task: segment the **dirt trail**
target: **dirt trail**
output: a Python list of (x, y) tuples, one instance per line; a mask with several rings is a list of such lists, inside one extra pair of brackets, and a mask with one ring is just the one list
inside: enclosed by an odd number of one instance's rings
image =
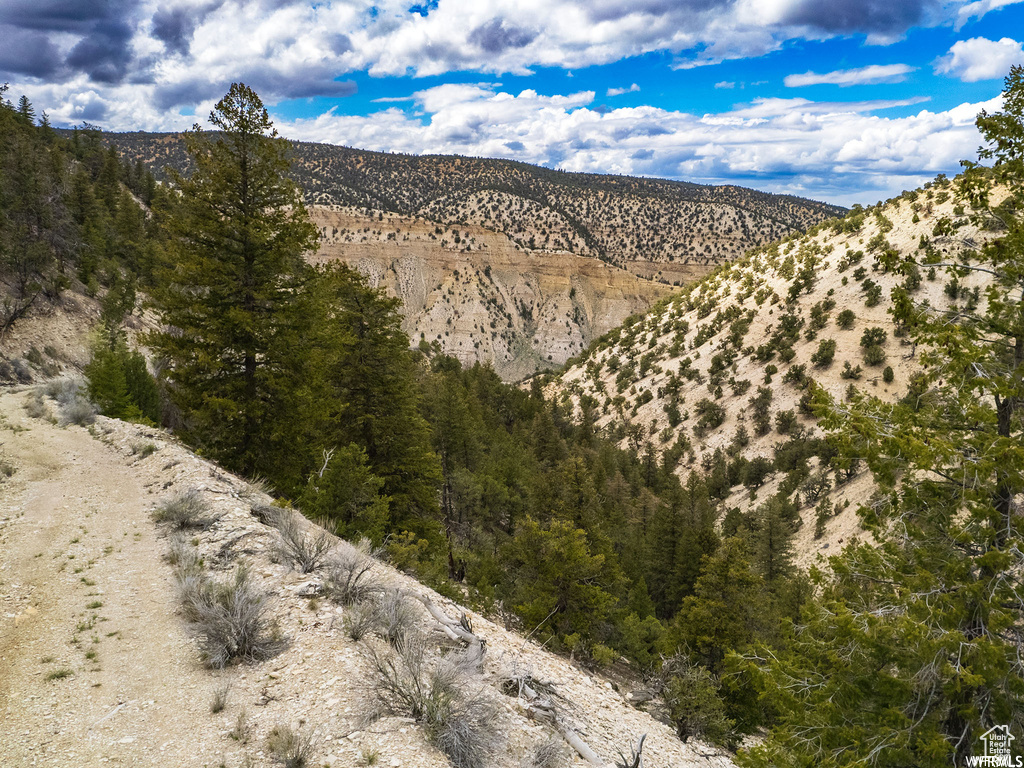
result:
[[(314, 738), (312, 765), (345, 768), (376, 763), (389, 768), (443, 768), (449, 764), (410, 717), (366, 718), (366, 644), (354, 641), (344, 629), (349, 609), (317, 597), (323, 575), (294, 571), (277, 553), (274, 532), (254, 517), (252, 504), (271, 501), (244, 482), (194, 454), (164, 432), (100, 417), (91, 431), (75, 426), (62, 427), (25, 413), (31, 392), (0, 393), (0, 460), (16, 467), (13, 476), (0, 482), (0, 766), (172, 766), (176, 768), (272, 766), (266, 736), (283, 724)], [(645, 764), (653, 768), (728, 768), (729, 756), (696, 742), (681, 744), (671, 729), (632, 707), (612, 683), (591, 675), (474, 612), (465, 611), (476, 632), (488, 642), (484, 674), (470, 685), (498, 707), (493, 726), (503, 743), (487, 764), (492, 768), (516, 768), (553, 735), (550, 727), (528, 717), (522, 701), (498, 685), (512, 671), (554, 686), (574, 727), (606, 760), (646, 733)], [(190, 538), (209, 578), (227, 578), (243, 565), (270, 597), (274, 620), (290, 644), (282, 654), (262, 664), (236, 664), (219, 671), (206, 669), (177, 607), (172, 570), (162, 557), (169, 545), (148, 514), (159, 501), (191, 488), (201, 494), (217, 522)], [(426, 598), (452, 618), (464, 609), (382, 563), (372, 565), (379, 587)], [(421, 605), (415, 620), (417, 631), (440, 651), (450, 643)], [(210, 711), (214, 693), (230, 687), (224, 711)], [(560, 766), (585, 765), (565, 747)], [(339, 552), (352, 546), (337, 540)]]
[(221, 754), (203, 754), (204, 745), (220, 742), (209, 716), (210, 693), (218, 682), (195, 664), (195, 653), (175, 612), (170, 570), (160, 559), (163, 547), (146, 515), (153, 499), (140, 474), (126, 471), (124, 457), (79, 426), (60, 427), (25, 415), (26, 393), (0, 395), (0, 450), (17, 471), (0, 489), (0, 764), (14, 766), (50, 766), (219, 764)]

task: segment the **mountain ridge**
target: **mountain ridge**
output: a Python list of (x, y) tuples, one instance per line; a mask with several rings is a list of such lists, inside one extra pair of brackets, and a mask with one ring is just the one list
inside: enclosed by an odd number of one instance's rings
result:
[[(671, 286), (687, 283), (756, 246), (843, 212), (844, 208), (727, 185), (715, 187), (658, 179), (564, 172), (501, 159), (399, 155), (294, 141), (291, 152), (292, 175), (305, 190), (311, 216), (321, 231), (319, 262), (341, 261), (368, 274), (375, 283), (403, 300), (406, 331), (415, 342), (435, 343), (465, 363), (490, 362), (505, 380), (515, 380), (562, 364), (602, 333), (671, 292)], [(158, 172), (167, 165), (186, 173), (188, 161), (180, 134), (101, 134), (130, 161), (139, 161)]]

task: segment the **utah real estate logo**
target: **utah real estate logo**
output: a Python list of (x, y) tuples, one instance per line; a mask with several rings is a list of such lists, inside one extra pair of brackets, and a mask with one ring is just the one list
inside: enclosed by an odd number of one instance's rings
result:
[(1019, 768), (1024, 767), (1024, 759), (1021, 755), (1013, 756), (1011, 744), (1015, 739), (1008, 725), (997, 725), (990, 729), (980, 736), (983, 747), (983, 754), (971, 756), (966, 759), (966, 765), (972, 768), (986, 768), (990, 767)]

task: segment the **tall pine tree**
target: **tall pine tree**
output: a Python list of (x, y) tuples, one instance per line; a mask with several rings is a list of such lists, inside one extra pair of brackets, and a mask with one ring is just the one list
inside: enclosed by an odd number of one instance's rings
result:
[(155, 306), (161, 311), (166, 329), (149, 337), (152, 347), (166, 362), (165, 374), (173, 398), (183, 412), (187, 432), (214, 457), (236, 470), (275, 478), (287, 471), (288, 446), (297, 440), (294, 412), (302, 367), (296, 358), (303, 316), (299, 299), (306, 270), (302, 255), (316, 247), (316, 230), (309, 220), (298, 187), (287, 178), (287, 144), (278, 136), (258, 95), (248, 87), (236, 82), (211, 113), (210, 122), (221, 132), (209, 137), (197, 126), (184, 138), (195, 169), (188, 178), (172, 173), (174, 190), (167, 222), (169, 260), (164, 278), (152, 292)]

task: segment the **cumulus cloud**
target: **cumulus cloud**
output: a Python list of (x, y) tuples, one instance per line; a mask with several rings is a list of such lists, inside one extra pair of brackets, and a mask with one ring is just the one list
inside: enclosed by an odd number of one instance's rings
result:
[(978, 37), (956, 42), (946, 55), (937, 60), (935, 64), (935, 72), (942, 74), (947, 74), (966, 82), (1003, 78), (1013, 64), (1024, 64), (1024, 46), (1019, 42), (1006, 37), (996, 41)]
[(714, 86), (715, 89), (735, 89), (736, 83), (732, 81), (721, 81), (715, 83)]
[(973, 122), (979, 109), (999, 109), (998, 100), (939, 112), (924, 110), (906, 117), (886, 117), (883, 111), (915, 101), (815, 102), (804, 99), (762, 99), (722, 113), (701, 115), (646, 106), (598, 110), (591, 91), (561, 96), (525, 91), (514, 95), (494, 88), (441, 86), (420, 91), (414, 96), (426, 122), (393, 108), (367, 116), (342, 115), (334, 110), (315, 118), (281, 124), (282, 133), (295, 138), (413, 154), (442, 153), (513, 158), (564, 170), (656, 176), (708, 183), (732, 183), (848, 204), (873, 202), (917, 186), (939, 173), (957, 172), (959, 160), (972, 155), (980, 140)]
[(959, 31), (965, 24), (974, 19), (979, 19), (991, 11), (1006, 6), (1016, 4), (1024, 0), (975, 0), (957, 10), (955, 25), (954, 30)]
[(892, 64), (890, 65), (871, 65), (855, 69), (839, 70), (821, 74), (809, 71), (802, 74), (792, 74), (784, 77), (784, 84), (788, 87), (798, 87), (821, 84), (835, 84), (843, 87), (855, 85), (904, 82), (908, 73), (915, 71), (916, 68), (903, 64)]
[[(324, 83), (356, 71), (375, 76), (434, 76), (456, 71), (528, 74), (538, 67), (556, 67), (569, 71), (659, 51), (676, 57), (676, 67), (686, 68), (777, 51), (786, 41), (862, 33), (872, 38), (895, 39), (913, 25), (940, 23), (953, 17), (940, 0), (812, 0), (620, 0), (552, 0), (526, 3), (509, 0), (429, 0), (410, 6), (409, 0), (354, 0), (342, 3), (311, 3), (301, 0), (3, 0), (4, 40), (19, 50), (46, 50), (52, 64), (46, 66), (39, 56), (18, 57), (12, 52), (0, 59), (0, 79), (27, 76), (70, 81), (83, 72), (94, 85), (113, 86), (128, 78), (183, 93), (182, 84), (208, 78), (220, 83), (240, 71), (258, 69), (283, 75), (265, 78), (278, 84), (280, 98), (293, 98), (284, 76)], [(991, 6), (1008, 0), (978, 0)]]
[(608, 87), (606, 94), (607, 97), (613, 97), (629, 93), (641, 91), (637, 83), (633, 83), (628, 87)]

